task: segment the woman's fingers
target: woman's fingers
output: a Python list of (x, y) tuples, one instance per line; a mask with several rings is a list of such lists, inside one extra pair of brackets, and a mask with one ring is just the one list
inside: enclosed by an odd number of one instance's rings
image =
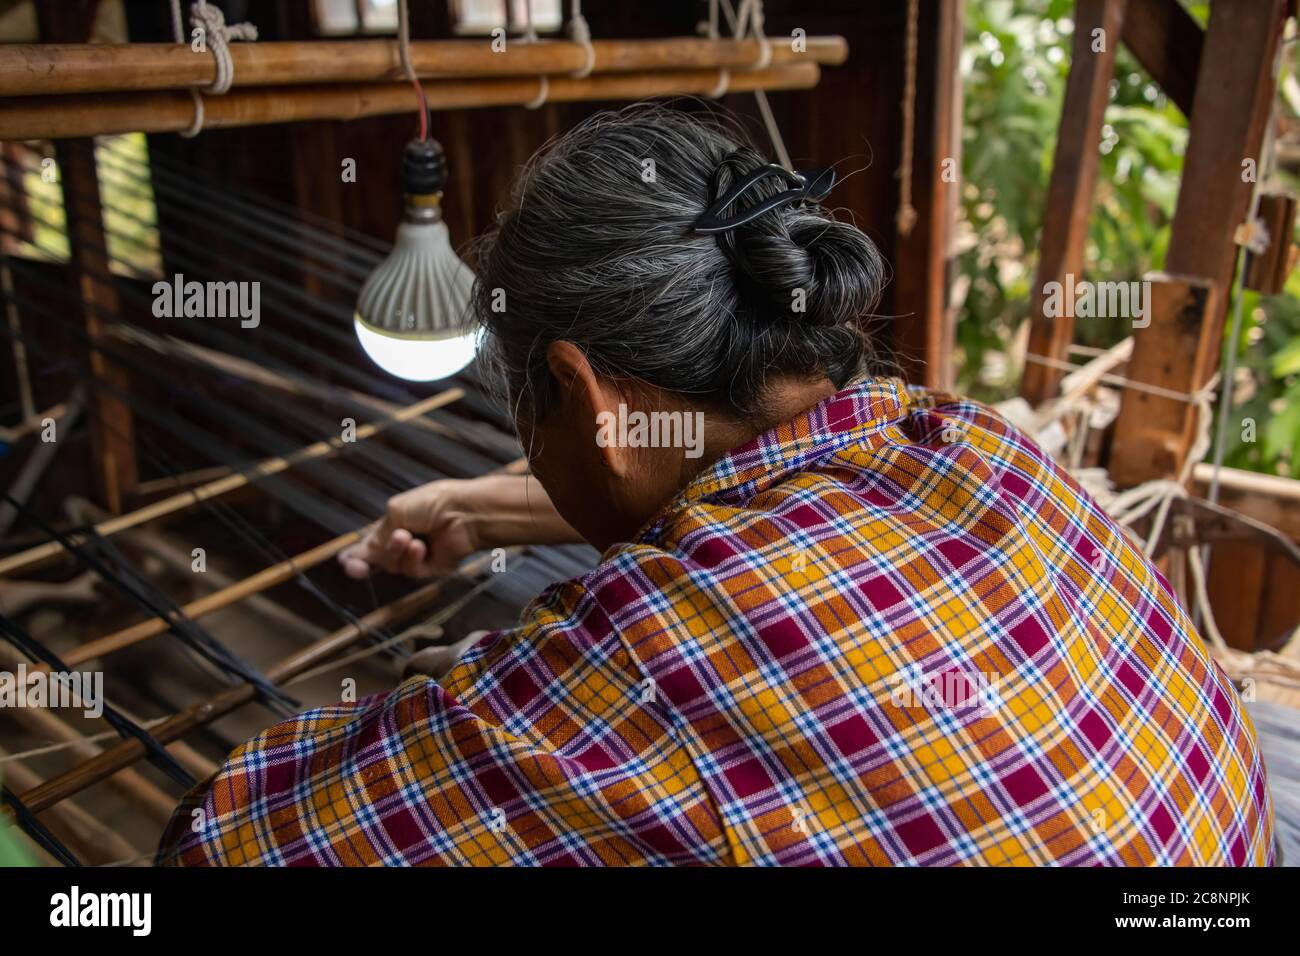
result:
[(367, 578), (370, 573), (370, 564), (351, 549), (340, 552), (339, 559), (340, 563), (346, 575), (351, 579), (360, 580)]
[(427, 554), (427, 548), (424, 542), (417, 538), (413, 538), (407, 545), (401, 558), (400, 572), (406, 576), (414, 578), (425, 576), (424, 561)]

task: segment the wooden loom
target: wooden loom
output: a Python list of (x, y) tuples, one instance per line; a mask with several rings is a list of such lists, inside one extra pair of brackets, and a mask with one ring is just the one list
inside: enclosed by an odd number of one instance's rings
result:
[[(451, 578), (414, 586), (380, 581), (380, 593), (336, 599), (315, 582), (391, 494), (422, 481), (524, 467), (512, 430), (472, 377), (422, 397), (340, 358), (358, 285), (385, 252), (382, 244), (232, 187), (214, 188), (194, 169), (154, 156), (150, 168), (95, 134), (184, 131), (194, 119), (190, 89), (213, 80), (213, 59), (173, 44), (94, 46), (77, 43), (0, 46), (0, 140), (56, 139), (66, 224), (44, 217), (27, 189), (40, 170), (37, 152), (5, 154), (2, 194), (23, 216), (0, 217), (10, 243), (31, 239), (14, 222), (60, 233), (69, 244), (73, 287), (37, 262), (10, 255), (5, 262), (9, 335), (30, 376), (67, 359), (31, 329), (52, 329), (71, 342), (87, 392), (98, 496), (107, 509), (69, 498), (67, 520), (49, 524), (16, 500), (34, 541), (0, 556), (0, 597), (5, 615), (0, 668), (42, 674), (88, 667), (107, 671), (114, 730), (102, 735), (52, 710), (12, 710), (2, 715), (28, 744), (22, 759), (0, 752), (7, 816), (17, 821), (48, 861), (142, 864), (179, 790), (158, 775), (182, 782), (212, 773), (216, 754), (267, 723), (249, 704), (276, 711), (278, 693), (302, 687), (317, 704), (338, 700), (338, 665), (375, 691), (393, 683), (394, 652), (451, 639), (473, 624), (500, 626), (547, 583), (578, 573), (596, 557), (589, 548), (537, 548), (475, 558)], [(842, 37), (809, 37), (805, 53), (758, 39), (594, 40), (591, 50), (565, 41), (512, 42), (507, 55), (492, 55), (481, 41), (415, 41), (411, 58), (432, 109), (530, 104), (544, 87), (547, 101), (628, 100), (657, 95), (809, 88), (848, 52)], [(411, 112), (413, 101), (392, 41), (331, 42), (231, 45), (236, 80), (230, 93), (205, 97), (204, 129)], [(122, 277), (104, 222), (139, 219), (129, 200), (149, 196), (195, 215), (193, 228), (168, 233), (162, 223), (134, 222), (157, 237), (169, 267), (201, 280), (213, 273), (204, 240), (237, 232), (254, 253), (238, 274), (262, 282), (264, 324), (253, 347), (227, 328), (186, 329), (179, 339), (148, 321), (148, 299)], [(247, 566), (249, 549), (274, 559), (249, 573), (183, 574), (195, 526), (227, 531), (246, 551), (222, 566)], [(70, 608), (98, 600), (101, 612), (80, 640), (63, 641), (57, 654), (15, 617), (44, 602)], [(142, 669), (184, 668), (209, 686), (181, 701), (152, 700), (132, 682)], [(267, 663), (265, 647), (226, 648), (233, 613), (292, 633)], [(57, 408), (30, 408), (4, 438), (30, 441), (49, 417), (70, 428), (80, 400), (74, 396)], [(287, 554), (257, 526), (276, 510), (293, 514), (290, 538), (327, 536)], [(78, 801), (103, 782), (131, 819), (113, 826)], [(42, 10), (47, 39), (74, 39), (57, 7)], [(133, 596), (140, 609), (102, 613), (105, 586)], [(338, 438), (341, 413), (358, 423), (348, 441)], [(302, 617), (285, 611), (314, 601), (324, 607)], [(63, 582), (70, 561), (91, 569)], [(506, 575), (488, 570), (500, 556), (509, 562)], [(247, 714), (227, 732), (211, 729)], [(97, 184), (110, 177), (115, 200)]]
[[(190, 196), (202, 178), (195, 169), (155, 154), (149, 171), (102, 143), (66, 138), (57, 144), (77, 292), (60, 290), (47, 272), (15, 262), (17, 309), (74, 337), (95, 382), (86, 404), (102, 466), (95, 480), (107, 512), (83, 506), (62, 528), (68, 543), (41, 538), (0, 557), (0, 578), (24, 578), (11, 600), (87, 599), (87, 577), (48, 581), (70, 545), (95, 550), (100, 538), (131, 543), (133, 560), (184, 564), (188, 550), (153, 524), (293, 507), (296, 495), (320, 502), (337, 493), (341, 473), (364, 490), (355, 501), (317, 509), (303, 520), (328, 532), (157, 613), (94, 630), (60, 655), (67, 667), (184, 647), (179, 633), (245, 608), (285, 628), (286, 587), (329, 565), (399, 476), (470, 475), (515, 465), (519, 450), (473, 380), (423, 398), (338, 367), (337, 356), (294, 351), (348, 317), (327, 304), (357, 284), (383, 251), (373, 240), (236, 190)], [(1173, 0), (1080, 0), (1075, 18), (1079, 43), (1097, 26), (1124, 41), (1191, 121), (1192, 133), (1167, 276), (1157, 277), (1155, 320), (1126, 343), (1077, 367), (1071, 318), (1035, 323), (1024, 387), (1036, 428), (1064, 424), (1079, 464), (1108, 465), (1111, 477), (1126, 486), (1176, 474), (1193, 446), (1196, 428), (1189, 396), (1206, 385), (1214, 371), (1238, 246), (1218, 224), (1245, 221), (1251, 192), (1236, 174), (1241, 155), (1260, 155), (1285, 2), (1265, 0), (1245, 11), (1218, 3), (1204, 33)], [(416, 41), (412, 57), (434, 107), (458, 109), (536, 103), (546, 75), (547, 102), (714, 92), (725, 69), (730, 90), (810, 88), (848, 53), (839, 37), (809, 37), (806, 59), (774, 46), (766, 67), (756, 40), (596, 40), (590, 77), (572, 77), (587, 61), (581, 45), (559, 41), (512, 45), (507, 55), (485, 57), (471, 41)], [(268, 355), (252, 354), (228, 334), (177, 339), (128, 319), (145, 304), (113, 276), (103, 225), (106, 202), (96, 186), (96, 164), (188, 214), (214, 216), (202, 229), (251, 235), (277, 267), (260, 267), (280, 316), (267, 332), (299, 322), (305, 309), (319, 324), (265, 343)], [(93, 740), (48, 711), (22, 713), (28, 733), (63, 747), (52, 759), (76, 758), (41, 776), (19, 761), (0, 763), (29, 825), (37, 814), (82, 859), (116, 863), (148, 843), (123, 846), (123, 833), (88, 820), (78, 797), (101, 782), (155, 827), (174, 801), (147, 760), (166, 750), (194, 777), (212, 770), (209, 729), (248, 711), (260, 693), (242, 679), (214, 694), (208, 685), (153, 720), (126, 714), (149, 735)], [(212, 80), (213, 61), (163, 43), (107, 48), (66, 42), (0, 50), (0, 139), (78, 137), (129, 131), (180, 131), (193, 120), (189, 88)], [(1267, 670), (1270, 653), (1298, 620), (1294, 542), (1300, 535), (1297, 483), (1223, 470), (1220, 500), (1274, 528), (1252, 527), (1229, 514), (1182, 503), (1158, 545), (1175, 583), (1187, 583), (1180, 566), (1188, 550), (1216, 541), (1209, 586), (1216, 606), (1236, 588), (1240, 612), (1218, 615), (1234, 648), (1266, 651), (1251, 663)], [(206, 97), (206, 128), (351, 118), (411, 110), (392, 42), (359, 40), (335, 56), (336, 42), (232, 45), (236, 79), (230, 94)], [(1100, 120), (1114, 63), (1110, 54), (1074, 56), (1035, 288), (1081, 268)], [(441, 615), (487, 579), (479, 560), (458, 578), (336, 609), (336, 626), (303, 628), (259, 673), (277, 688), (311, 676), (346, 650), (402, 638), (407, 622), (450, 625)], [(291, 441), (259, 440), (228, 448), (207, 440), (180, 468), (150, 460), (159, 476), (142, 481), (134, 470), (167, 427), (133, 390), (159, 393), (150, 373), (163, 363), (195, 377), (205, 395), (221, 395), (234, 379)], [(952, 339), (942, 256), (928, 255), (922, 269), (899, 269), (898, 285), (932, 290), (901, 336), (940, 382)], [(538, 549), (516, 580), (520, 598), (592, 557)], [(173, 223), (160, 223), (168, 263), (201, 275), (204, 244)], [(932, 77), (955, 70), (961, 23), (927, 1), (922, 8), (945, 31), (933, 47)], [(10, 432), (17, 439), (78, 410), (72, 397), (43, 412), (33, 408)], [(950, 129), (917, 152), (918, 171), (954, 154), (961, 138)], [(919, 199), (922, 224), (952, 216), (952, 191)], [(333, 439), (338, 413), (355, 415), (361, 444), (347, 447)], [(1119, 406), (1118, 420), (1103, 428), (1089, 428), (1084, 415), (1109, 401)], [(1276, 278), (1290, 260), (1273, 247), (1251, 269)], [(191, 402), (180, 420), (219, 438), (220, 429)], [(940, 244), (922, 229), (896, 246), (900, 263), (911, 246)], [(951, 87), (921, 74), (935, 102), (954, 95)], [(303, 268), (290, 264), (308, 246), (325, 251)], [(1200, 465), (1190, 482), (1203, 496), (1211, 473)], [(49, 361), (34, 341), (27, 353), (34, 369)], [(23, 183), (10, 162), (10, 196), (21, 196)], [(1280, 666), (1274, 687), (1288, 688), (1292, 671)], [(337, 699), (337, 685), (320, 688), (322, 699)]]

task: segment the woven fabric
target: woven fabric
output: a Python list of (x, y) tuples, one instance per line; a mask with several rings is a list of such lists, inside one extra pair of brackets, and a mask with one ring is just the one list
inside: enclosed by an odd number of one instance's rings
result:
[(697, 476), (632, 542), (616, 546), (583, 578), (553, 586), (526, 610), (519, 628), (490, 634), (441, 682), (413, 678), (388, 695), (313, 711), (275, 726), (239, 749), (178, 811), (159, 855), (168, 864), (813, 864), (1012, 865), (1271, 864), (1272, 810), (1252, 723), (1156, 569), (1093, 501), (1036, 446), (983, 405), (878, 379), (852, 387), (730, 453)]

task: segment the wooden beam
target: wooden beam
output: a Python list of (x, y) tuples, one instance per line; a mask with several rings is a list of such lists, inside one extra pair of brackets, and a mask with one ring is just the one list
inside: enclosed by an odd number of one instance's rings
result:
[[(1248, 161), (1260, 168), (1260, 152), (1275, 92), (1274, 66), (1286, 10), (1286, 0), (1258, 0), (1252, 3), (1212, 3), (1200, 66), (1181, 183), (1166, 260), (1166, 271), (1206, 291), (1196, 303), (1188, 300), (1193, 288), (1166, 288), (1151, 306), (1151, 326), (1136, 330), (1130, 377), (1185, 395), (1197, 392), (1212, 378), (1221, 358), (1224, 322), (1237, 260), (1236, 230), (1247, 218), (1254, 181), (1244, 173)], [(1111, 465), (1111, 477), (1123, 484), (1176, 475), (1190, 449), (1197, 414), (1194, 406), (1129, 391), (1123, 397)]]
[(1130, 5), (1125, 17), (1122, 39), (1139, 62), (1175, 105), (1186, 115), (1191, 116), (1204, 39), (1203, 30), (1177, 0), (1142, 0)]
[[(0, 96), (44, 96), (75, 93), (176, 90), (210, 85), (216, 76), (212, 53), (195, 53), (188, 44), (0, 44)], [(317, 84), (395, 82), (404, 78), (397, 46), (393, 40), (231, 43), (234, 88)], [(578, 72), (587, 62), (583, 46), (567, 41), (509, 42), (504, 52), (494, 53), (485, 39), (414, 41), (411, 46), (412, 64), (420, 78), (534, 77), (540, 74), (564, 76)], [(761, 50), (758, 40), (675, 38), (594, 40), (593, 74), (725, 68), (742, 72), (760, 60)], [(847, 42), (841, 36), (809, 36), (801, 53), (789, 43), (771, 42), (771, 65), (811, 62), (833, 66), (842, 64), (848, 57)]]
[[(1127, 0), (1079, 0), (1076, 8), (1072, 56), (1039, 245), (1039, 263), (1031, 293), (1029, 354), (1057, 360), (1066, 360), (1074, 329), (1074, 314), (1050, 317), (1045, 314), (1045, 287), (1049, 282), (1070, 283), (1082, 278), (1085, 246), (1099, 158), (1101, 130), (1114, 70), (1114, 59), (1126, 12)], [(1021, 384), (1021, 395), (1034, 406), (1054, 396), (1062, 373), (1058, 368), (1027, 361)], [(1094, 30), (1103, 30), (1104, 48), (1094, 52)]]
[[(181, 132), (192, 126), (194, 105), (189, 93), (165, 91), (8, 98), (0, 102), (0, 139), (13, 140), (91, 136), (132, 132)], [(312, 119), (353, 120), (372, 116), (411, 113), (417, 108), (409, 83), (354, 85), (320, 85), (288, 89), (271, 87), (245, 89), (205, 98), (205, 129), (284, 123)], [(705, 95), (718, 86), (717, 69), (593, 75), (584, 79), (562, 76), (549, 78), (547, 102), (629, 100), (675, 95)], [(537, 77), (431, 81), (424, 85), (430, 109), (441, 110), (523, 105), (536, 100), (541, 86)], [(819, 66), (812, 60), (729, 74), (730, 92), (745, 92), (760, 89), (811, 89), (820, 78)]]
[[(1206, 361), (1201, 352), (1210, 346), (1201, 332), (1218, 306), (1215, 286), (1202, 278), (1156, 273), (1144, 277), (1151, 285), (1147, 310), (1148, 326), (1135, 331), (1133, 352), (1125, 375), (1130, 381), (1188, 395), (1187, 384), (1193, 380), (1194, 370)], [(1110, 478), (1120, 486), (1131, 486), (1153, 478), (1173, 477), (1181, 466), (1183, 453), (1190, 446), (1195, 419), (1189, 411), (1189, 403), (1181, 398), (1126, 388), (1122, 396), (1120, 412), (1116, 422), (1109, 464)], [(1138, 348), (1144, 337), (1150, 345), (1145, 349)]]

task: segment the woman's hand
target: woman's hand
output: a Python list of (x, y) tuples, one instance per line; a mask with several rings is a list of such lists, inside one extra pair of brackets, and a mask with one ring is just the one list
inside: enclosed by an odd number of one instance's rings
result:
[(390, 498), (383, 518), (365, 530), (360, 541), (341, 552), (338, 559), (349, 578), (364, 579), (375, 569), (413, 577), (427, 577), (450, 573), (468, 556), (482, 549), (528, 544), (558, 544), (583, 540), (559, 515), (539, 483), (532, 476), (499, 474), (464, 480), (439, 480)]
[(474, 481), (439, 480), (397, 495), (389, 500), (383, 517), (364, 531), (361, 540), (340, 553), (339, 560), (346, 574), (353, 579), (364, 579), (376, 568), (390, 573), (419, 578), (449, 573), (465, 558), (479, 549), (466, 508), (466, 487)]

